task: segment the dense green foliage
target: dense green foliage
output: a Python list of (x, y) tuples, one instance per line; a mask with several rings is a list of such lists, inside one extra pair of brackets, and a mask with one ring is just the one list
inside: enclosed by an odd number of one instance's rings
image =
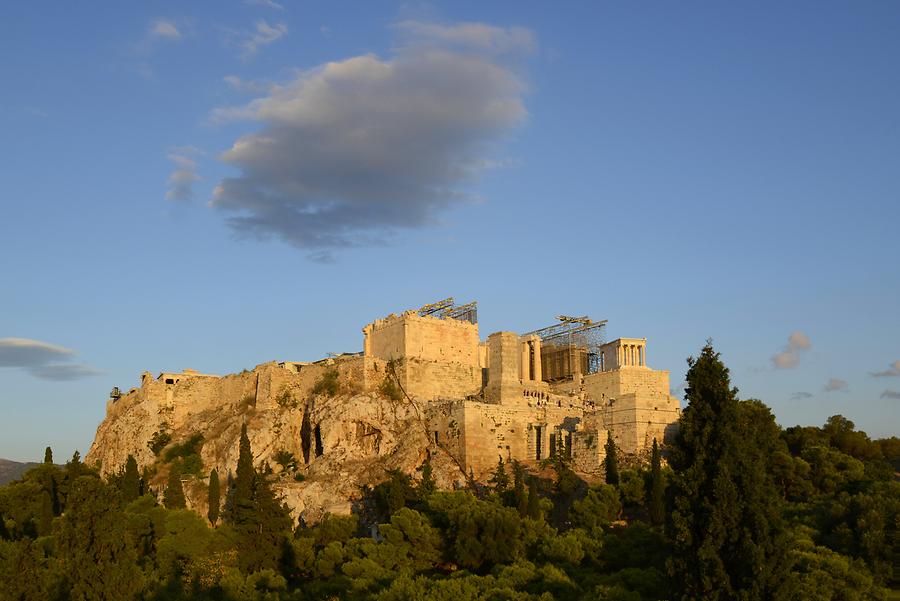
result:
[(682, 599), (733, 599), (744, 593), (752, 599), (789, 599), (788, 560), (781, 504), (769, 466), (770, 459), (780, 448), (779, 430), (768, 408), (756, 401), (739, 402), (736, 389), (730, 386), (728, 370), (708, 343), (698, 359), (689, 359), (686, 394), (689, 403), (681, 420), (681, 428), (670, 459), (675, 475), (673, 482), (674, 509), (671, 515), (671, 532), (675, 552), (670, 561), (670, 572)]
[(208, 521), (190, 510), (164, 507), (148, 490), (132, 500), (137, 462), (104, 480), (75, 457), (62, 468), (46, 462), (0, 489), (0, 600), (281, 600), (347, 599), (400, 600), (653, 600), (685, 598), (883, 600), (897, 584), (897, 528), (900, 517), (900, 484), (894, 479), (900, 456), (899, 439), (871, 440), (840, 415), (820, 427), (779, 428), (763, 403), (738, 400), (716, 353), (707, 347), (688, 372), (688, 401), (676, 443), (655, 448), (648, 466), (637, 467), (622, 458), (618, 484), (586, 484), (570, 469), (567, 453), (558, 452), (551, 463), (555, 476), (528, 472), (519, 462), (498, 462), (491, 485), (455, 492), (436, 492), (429, 460), (423, 464), (421, 478), (389, 470), (385, 482), (368, 491), (357, 515), (327, 517), (314, 527), (292, 524), (265, 471), (256, 466), (245, 427), (241, 432), (239, 464), (225, 494), (223, 519), (218, 521), (218, 472), (210, 473)]

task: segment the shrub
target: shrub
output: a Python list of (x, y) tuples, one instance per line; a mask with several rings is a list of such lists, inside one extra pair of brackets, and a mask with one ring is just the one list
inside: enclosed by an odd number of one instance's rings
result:
[(283, 386), (275, 399), (277, 405), (283, 409), (297, 409), (298, 403), (288, 387)]
[(283, 472), (289, 470), (293, 471), (297, 469), (297, 460), (293, 454), (293, 453), (283, 449), (276, 452), (273, 457), (274, 461), (281, 466)]
[(245, 411), (252, 408), (255, 408), (257, 400), (255, 394), (248, 394), (241, 398), (240, 404), (240, 408)]
[(338, 379), (339, 375), (337, 369), (332, 369), (325, 372), (319, 380), (315, 384), (312, 391), (315, 395), (324, 394), (328, 396), (334, 396), (338, 394), (340, 386)]
[(183, 442), (172, 445), (164, 454), (164, 461), (170, 462), (178, 458), (184, 458), (193, 455), (199, 455), (203, 445), (204, 439), (202, 433), (196, 433)]
[(393, 378), (389, 375), (386, 375), (379, 387), (379, 392), (388, 399), (395, 401), (401, 401), (403, 394), (400, 388)]
[(147, 444), (148, 447), (152, 452), (157, 457), (164, 447), (168, 445), (171, 440), (171, 435), (168, 430), (168, 426), (167, 422), (163, 422), (158, 430), (154, 432)]

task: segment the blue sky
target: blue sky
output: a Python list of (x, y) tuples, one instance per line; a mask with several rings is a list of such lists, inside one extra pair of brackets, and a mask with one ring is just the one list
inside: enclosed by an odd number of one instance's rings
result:
[(0, 274), (0, 457), (34, 461), (50, 443), (59, 458), (88, 449), (111, 387), (136, 387), (140, 372), (183, 369), (226, 374), (270, 360), (308, 360), (361, 347), (361, 326), (377, 317), (453, 295), (460, 301), (478, 299), (481, 332), (532, 330), (565, 313), (609, 320), (608, 337), (648, 337), (648, 363), (671, 372), (676, 394), (690, 356), (711, 336), (744, 398), (758, 397), (772, 407), (781, 425), (816, 424), (839, 412), (876, 437), (900, 434), (900, 14), (898, 3), (802, 2), (726, 6), (722, 3), (470, 3), (232, 2), (8, 3), (0, 10)]

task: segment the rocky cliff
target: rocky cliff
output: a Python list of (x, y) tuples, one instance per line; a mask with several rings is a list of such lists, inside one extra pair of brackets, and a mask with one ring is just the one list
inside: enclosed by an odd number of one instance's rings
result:
[(107, 475), (120, 470), (131, 453), (142, 469), (146, 468), (151, 488), (163, 493), (170, 469), (180, 469), (189, 506), (202, 513), (206, 512), (208, 474), (215, 467), (224, 483), (236, 468), (241, 427), (246, 423), (257, 469), (271, 470), (275, 486), (295, 516), (313, 524), (326, 512), (347, 514), (363, 488), (385, 480), (387, 469), (399, 469), (415, 477), (430, 452), (438, 485), (450, 488), (465, 481), (465, 476), (451, 457), (429, 442), (422, 405), (410, 399), (373, 392), (362, 393), (349, 362), (336, 361), (302, 368), (268, 363), (249, 371), (219, 378), (186, 371), (181, 374), (144, 375), (141, 387), (111, 401), (85, 461)]

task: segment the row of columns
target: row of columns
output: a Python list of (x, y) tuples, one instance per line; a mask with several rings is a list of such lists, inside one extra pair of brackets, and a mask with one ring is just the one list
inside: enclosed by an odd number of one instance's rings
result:
[(631, 344), (622, 344), (618, 350), (618, 362), (620, 366), (645, 366), (645, 348), (643, 345)]
[(534, 336), (522, 341), (521, 348), (521, 352), (520, 373), (522, 381), (542, 381), (541, 356), (541, 341), (538, 336)]

